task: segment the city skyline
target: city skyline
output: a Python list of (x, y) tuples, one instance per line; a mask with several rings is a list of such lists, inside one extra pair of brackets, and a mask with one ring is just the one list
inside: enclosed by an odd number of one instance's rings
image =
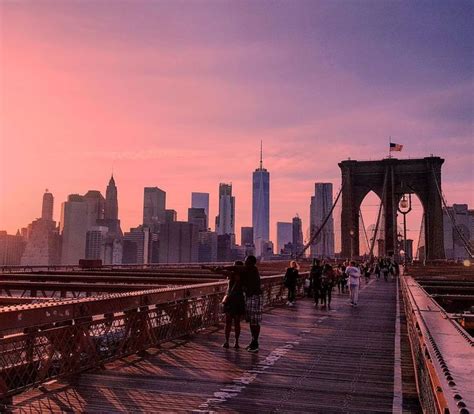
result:
[[(352, 3), (308, 2), (295, 7), (289, 2), (276, 9), (268, 2), (234, 4), (206, 7), (192, 3), (185, 9), (171, 3), (137, 3), (136, 8), (124, 2), (108, 8), (99, 2), (31, 2), (1, 2), (1, 58), (0, 195), (0, 228), (12, 234), (39, 215), (37, 203), (46, 187), (62, 202), (73, 192), (84, 194), (90, 189), (102, 188), (112, 170), (120, 185), (120, 214), (122, 229), (129, 229), (141, 221), (143, 187), (156, 185), (168, 192), (167, 204), (178, 211), (178, 219), (185, 219), (191, 191), (210, 192), (210, 222), (217, 214), (216, 186), (220, 182), (232, 182), (237, 204), (235, 229), (251, 225), (251, 183), (248, 175), (259, 161), (255, 149), (262, 138), (266, 144), (266, 165), (272, 173), (270, 240), (276, 240), (274, 223), (288, 220), (299, 212), (306, 232), (309, 221), (308, 199), (315, 181), (332, 182), (336, 193), (341, 181), (337, 162), (346, 159), (381, 159), (387, 155), (389, 138), (405, 146), (399, 158), (417, 158), (435, 154), (447, 159), (443, 169), (443, 190), (449, 204), (474, 204), (472, 138), (473, 95), (472, 91), (473, 55), (472, 3), (460, 1), (456, 7), (438, 2), (429, 7), (409, 2)], [(59, 222), (59, 208), (55, 208), (54, 219)]]

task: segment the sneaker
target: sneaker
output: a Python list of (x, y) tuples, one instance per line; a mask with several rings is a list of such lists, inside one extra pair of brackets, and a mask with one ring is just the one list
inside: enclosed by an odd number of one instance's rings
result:
[(230, 343), (226, 342), (222, 345), (223, 348), (228, 349), (229, 348), (229, 344)]
[(253, 347), (254, 347), (255, 344), (253, 340), (246, 346), (246, 350), (248, 350)]
[(248, 348), (247, 350), (248, 352), (257, 353), (259, 351), (259, 347), (258, 343), (255, 343), (255, 344)]
[(240, 349), (239, 343), (237, 342), (233, 344), (235, 345), (234, 346), (233, 345), (234, 349)]

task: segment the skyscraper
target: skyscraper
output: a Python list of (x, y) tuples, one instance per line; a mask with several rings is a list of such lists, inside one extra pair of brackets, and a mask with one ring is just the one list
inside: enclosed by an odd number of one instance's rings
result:
[(219, 213), (216, 219), (216, 231), (218, 235), (231, 234), (235, 234), (235, 198), (232, 194), (232, 184), (219, 183)]
[(293, 224), (289, 222), (277, 222), (277, 252), (275, 253), (279, 254), (283, 250), (285, 245), (293, 242)]
[(188, 222), (194, 224), (198, 231), (206, 231), (207, 229), (206, 225), (207, 221), (207, 216), (206, 216), (204, 208), (189, 208), (188, 211)]
[(87, 205), (87, 230), (97, 225), (97, 220), (101, 220), (104, 219), (105, 200), (103, 196), (100, 191), (96, 190), (89, 190), (83, 197), (83, 198)]
[(165, 223), (160, 225), (160, 237), (159, 260), (160, 263), (193, 263), (198, 262), (199, 242), (199, 237), (197, 229), (192, 223), (176, 221), (175, 222)]
[[(322, 225), (329, 213), (332, 207), (333, 191), (332, 183), (315, 183), (315, 195), (311, 197), (310, 214), (310, 228), (311, 234), (314, 234)], [(334, 222), (332, 214), (331, 215), (316, 239), (311, 246), (311, 256), (319, 258), (333, 258), (335, 249), (334, 232)]]
[(53, 219), (53, 214), (54, 198), (52, 194), (46, 189), (46, 190), (43, 196), (42, 209), (42, 213), (41, 218), (44, 220), (52, 221)]
[(253, 227), (241, 227), (241, 244), (242, 246), (253, 245)]
[(166, 221), (165, 213), (166, 205), (166, 192), (162, 190), (157, 187), (145, 187), (144, 190), (143, 226), (144, 225), (150, 228), (153, 228)]
[(62, 204), (62, 208), (60, 226), (62, 237), (62, 242), (61, 263), (65, 265), (72, 264), (78, 264), (79, 260), (85, 258), (86, 236), (89, 227), (88, 204), (83, 196), (76, 194), (72, 194), (68, 196), (68, 200)]
[(263, 154), (262, 145), (261, 143), (260, 160), (260, 167), (253, 172), (252, 210), (252, 224), (254, 235), (254, 241), (257, 256), (261, 256), (261, 248), (262, 242), (269, 241), (269, 227), (270, 215), (269, 194), (270, 176), (268, 171), (263, 166)]
[(118, 220), (118, 204), (117, 189), (113, 175), (112, 175), (106, 190), (105, 207), (105, 213), (104, 215), (106, 220)]
[(193, 192), (191, 194), (191, 207), (194, 208), (202, 208), (205, 210), (206, 218), (206, 230), (209, 226), (209, 193)]
[(292, 254), (295, 255), (300, 254), (304, 246), (303, 241), (302, 223), (301, 219), (297, 214), (292, 220)]

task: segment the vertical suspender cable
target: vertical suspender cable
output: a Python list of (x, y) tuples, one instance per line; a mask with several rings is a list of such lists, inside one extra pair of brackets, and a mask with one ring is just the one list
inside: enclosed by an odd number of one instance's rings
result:
[(376, 225), (371, 243), (369, 255), (370, 260), (374, 259), (373, 258), (373, 252), (377, 235), (381, 216), (381, 214), (383, 206), (383, 201), (385, 197), (387, 183), (388, 175), (388, 166), (385, 172), (384, 182), (381, 200), (380, 203)]

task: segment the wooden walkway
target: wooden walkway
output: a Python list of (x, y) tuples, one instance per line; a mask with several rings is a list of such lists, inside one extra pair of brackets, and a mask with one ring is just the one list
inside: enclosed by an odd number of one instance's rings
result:
[[(401, 353), (395, 351), (397, 283), (372, 280), (368, 285), (363, 284), (358, 308), (349, 307), (347, 295), (333, 294), (333, 305), (331, 310), (314, 309), (311, 299), (300, 299), (295, 307), (289, 308), (283, 306), (270, 309), (264, 316), (259, 354), (250, 354), (244, 350), (222, 349), (223, 328), (204, 331), (185, 339), (168, 343), (159, 349), (150, 349), (145, 355), (135, 356), (108, 364), (105, 370), (86, 373), (69, 383), (53, 383), (15, 397), (13, 411), (17, 413), (77, 412), (103, 413), (124, 412), (243, 412), (248, 413), (271, 412), (358, 413), (419, 412), (409, 352), (404, 334), (403, 311), (401, 306)], [(248, 327), (244, 324), (241, 344), (246, 345), (249, 340)]]

